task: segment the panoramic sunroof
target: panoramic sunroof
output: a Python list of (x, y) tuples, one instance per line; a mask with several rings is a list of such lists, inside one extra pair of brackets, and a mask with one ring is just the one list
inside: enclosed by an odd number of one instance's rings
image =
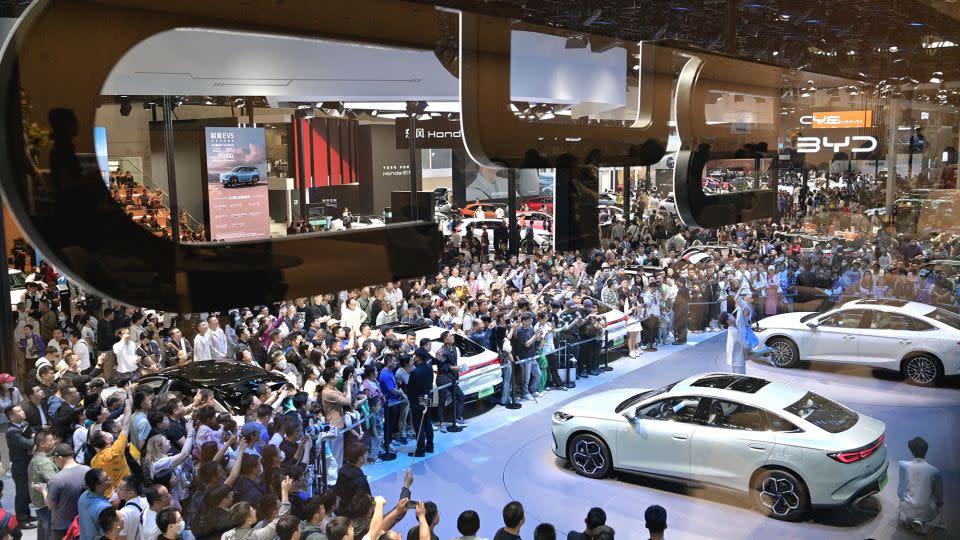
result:
[(769, 381), (753, 377), (740, 376), (736, 375), (713, 375), (715, 376), (704, 377), (690, 385), (694, 387), (704, 387), (726, 389), (747, 393), (755, 393), (769, 383)]

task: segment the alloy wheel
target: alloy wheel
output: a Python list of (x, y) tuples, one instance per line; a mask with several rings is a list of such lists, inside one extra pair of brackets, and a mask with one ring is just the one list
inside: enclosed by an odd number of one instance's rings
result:
[(796, 486), (790, 480), (778, 475), (772, 475), (764, 481), (761, 487), (760, 500), (762, 504), (777, 516), (786, 516), (797, 510), (801, 504), (801, 499), (797, 492)]
[(934, 383), (937, 377), (938, 369), (934, 360), (926, 356), (917, 356), (908, 361), (906, 367), (906, 373), (907, 377), (917, 384), (926, 385)]
[(793, 349), (790, 344), (784, 341), (777, 341), (772, 346), (773, 351), (771, 355), (775, 363), (779, 367), (784, 367), (790, 365), (793, 361), (793, 356), (794, 354)]
[(577, 469), (586, 474), (593, 475), (605, 467), (606, 461), (603, 450), (598, 442), (586, 440), (580, 440), (575, 443), (572, 461)]

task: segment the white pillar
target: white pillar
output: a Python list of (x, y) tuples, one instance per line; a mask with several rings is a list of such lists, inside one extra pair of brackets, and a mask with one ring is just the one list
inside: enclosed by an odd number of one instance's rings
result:
[(891, 97), (888, 103), (888, 113), (889, 139), (887, 161), (888, 174), (887, 179), (886, 204), (886, 213), (889, 218), (893, 215), (893, 207), (896, 197), (897, 151), (898, 130), (897, 113), (898, 99)]

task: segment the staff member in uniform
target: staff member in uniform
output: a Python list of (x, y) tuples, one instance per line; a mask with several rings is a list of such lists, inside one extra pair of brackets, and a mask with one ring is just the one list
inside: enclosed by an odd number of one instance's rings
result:
[(424, 404), (428, 404), (433, 391), (433, 373), (430, 363), (431, 357), (428, 351), (422, 347), (418, 347), (414, 352), (414, 368), (411, 373), (407, 389), (407, 394), (410, 402), (413, 426), (417, 433), (416, 451), (408, 454), (412, 457), (423, 457), (427, 452), (434, 453), (434, 436), (432, 424), (429, 418), (425, 418), (428, 407)]

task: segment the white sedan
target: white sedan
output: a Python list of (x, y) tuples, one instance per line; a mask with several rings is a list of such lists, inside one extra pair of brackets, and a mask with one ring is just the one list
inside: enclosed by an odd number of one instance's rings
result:
[[(459, 351), (459, 366), (466, 366), (459, 376), (459, 386), (465, 397), (466, 402), (471, 402), (492, 395), (502, 382), (502, 373), (500, 359), (497, 353), (486, 349), (474, 341), (459, 335), (454, 335), (454, 345)], [(391, 325), (395, 333), (402, 339), (406, 334), (411, 332), (415, 334), (417, 344), (423, 337), (431, 340), (431, 352), (435, 357), (442, 345), (440, 337), (445, 330), (427, 323), (419, 324), (398, 323)], [(438, 396), (435, 390), (433, 398), (435, 404), (438, 400)]]
[(925, 304), (894, 299), (863, 299), (847, 303), (825, 313), (795, 312), (772, 316), (759, 321), (756, 329), (759, 339), (774, 350), (770, 358), (779, 367), (795, 367), (805, 360), (839, 363), (857, 364), (898, 371), (913, 385), (934, 386), (946, 375), (960, 374), (960, 316), (949, 311)]
[(709, 483), (750, 494), (758, 510), (775, 519), (793, 521), (802, 518), (812, 506), (847, 506), (883, 489), (887, 480), (887, 457), (884, 422), (857, 413), (821, 396), (792, 385), (744, 375), (717, 373), (696, 375), (657, 390), (620, 389), (597, 393), (571, 402), (554, 413), (552, 425), (553, 453), (568, 462), (577, 473), (588, 478), (600, 478), (617, 469), (692, 484)]

